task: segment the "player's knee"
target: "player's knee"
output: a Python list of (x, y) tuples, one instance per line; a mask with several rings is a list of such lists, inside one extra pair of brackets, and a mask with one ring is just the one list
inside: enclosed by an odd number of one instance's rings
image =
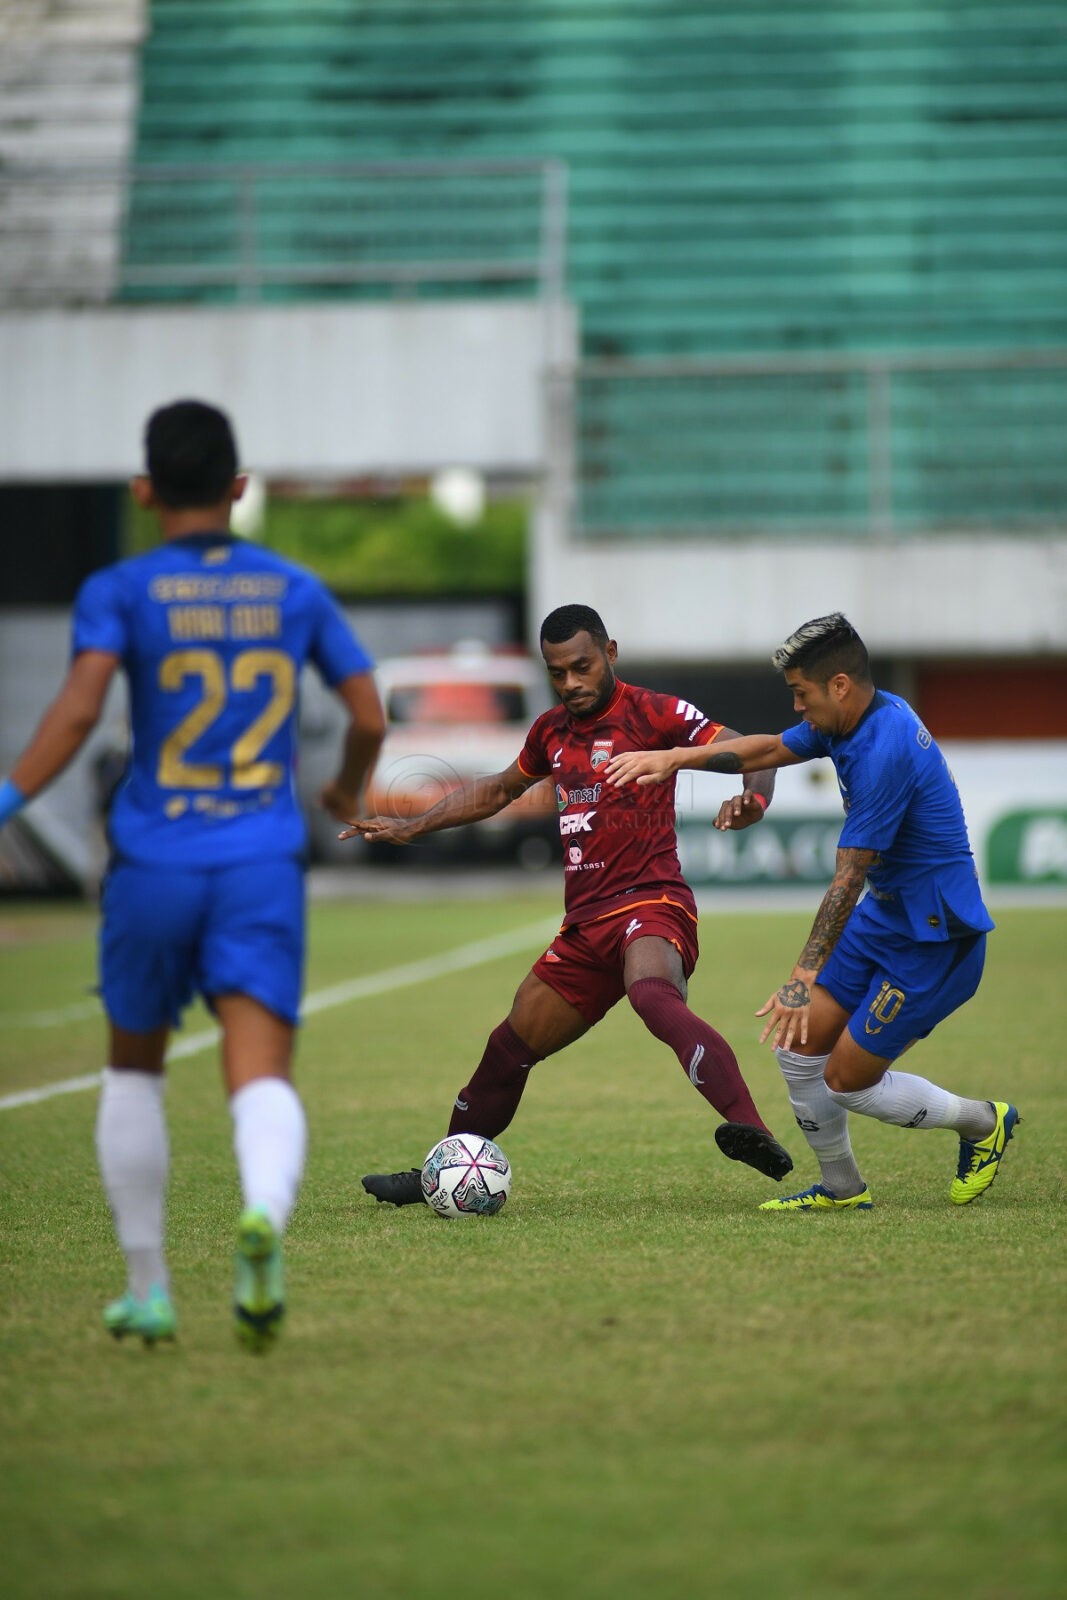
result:
[(832, 1054), (824, 1071), (824, 1080), (831, 1093), (840, 1094), (852, 1094), (868, 1089), (880, 1080), (882, 1073), (876, 1073), (873, 1077), (869, 1065), (850, 1062), (846, 1059), (837, 1061)]
[(630, 1005), (643, 1020), (655, 1015), (661, 1007), (673, 1008), (680, 1000), (684, 1005), (684, 995), (678, 985), (668, 978), (658, 976), (637, 979), (628, 986), (626, 993)]
[(823, 1075), (827, 1088), (833, 1092), (850, 1092), (860, 1086), (858, 1082), (854, 1080), (845, 1063), (841, 1062), (835, 1062), (832, 1057), (827, 1063)]

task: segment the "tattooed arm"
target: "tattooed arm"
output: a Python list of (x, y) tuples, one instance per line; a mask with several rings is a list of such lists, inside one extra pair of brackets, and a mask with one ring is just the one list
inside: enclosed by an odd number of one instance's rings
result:
[(835, 874), (816, 915), (811, 932), (788, 981), (769, 998), (756, 1014), (769, 1018), (760, 1037), (760, 1043), (770, 1040), (774, 1048), (791, 1049), (794, 1041), (801, 1046), (806, 1045), (813, 986), (818, 973), (828, 960), (861, 893), (869, 867), (876, 858), (876, 852), (862, 849), (838, 848)]

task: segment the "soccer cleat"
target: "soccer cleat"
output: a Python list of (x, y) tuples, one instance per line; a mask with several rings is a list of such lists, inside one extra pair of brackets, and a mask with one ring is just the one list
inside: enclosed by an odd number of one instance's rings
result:
[(235, 1287), (234, 1306), (237, 1334), (240, 1341), (254, 1351), (261, 1352), (271, 1347), (277, 1337), (285, 1313), (282, 1252), (279, 1236), (264, 1208), (252, 1208), (243, 1213), (239, 1221), (235, 1262)]
[(972, 1142), (961, 1138), (957, 1174), (950, 1187), (950, 1198), (953, 1204), (966, 1205), (979, 1198), (992, 1184), (996, 1176), (1007, 1145), (1011, 1141), (1015, 1127), (1020, 1120), (1016, 1107), (1006, 1102), (990, 1102), (997, 1118), (992, 1132), (984, 1139)]
[(793, 1162), (787, 1151), (764, 1129), (743, 1123), (725, 1122), (716, 1127), (715, 1136), (720, 1151), (730, 1159), (744, 1162), (772, 1179), (779, 1181), (793, 1169)]
[(177, 1316), (168, 1294), (160, 1285), (153, 1285), (146, 1297), (142, 1300), (128, 1292), (105, 1308), (103, 1318), (105, 1326), (117, 1341), (128, 1335), (139, 1335), (147, 1346), (166, 1340), (174, 1340), (177, 1328)]
[(398, 1207), (418, 1203), (426, 1203), (421, 1184), (421, 1167), (390, 1174), (373, 1174), (364, 1176), (361, 1181), (365, 1191), (381, 1203), (390, 1203)]
[(818, 1183), (807, 1190), (791, 1196), (776, 1198), (761, 1203), (758, 1209), (762, 1211), (789, 1212), (806, 1212), (853, 1209), (866, 1211), (872, 1209), (873, 1203), (869, 1189), (865, 1186), (858, 1195), (838, 1197)]

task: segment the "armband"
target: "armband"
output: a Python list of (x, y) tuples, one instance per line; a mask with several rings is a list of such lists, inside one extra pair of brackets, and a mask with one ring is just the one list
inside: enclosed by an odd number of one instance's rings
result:
[(9, 779), (5, 779), (0, 784), (0, 826), (25, 805), (27, 798), (19, 788)]
[(745, 795), (754, 799), (759, 803), (763, 812), (766, 812), (769, 802), (768, 797), (761, 793), (753, 790), (746, 790)]

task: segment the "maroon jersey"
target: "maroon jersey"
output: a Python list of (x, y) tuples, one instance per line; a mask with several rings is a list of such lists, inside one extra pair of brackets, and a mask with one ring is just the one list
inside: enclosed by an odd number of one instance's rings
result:
[(564, 857), (566, 925), (578, 924), (631, 909), (636, 905), (665, 898), (696, 915), (694, 898), (680, 871), (676, 839), (675, 784), (608, 786), (599, 774), (613, 755), (632, 750), (652, 750), (710, 743), (723, 728), (686, 700), (617, 682), (609, 705), (595, 718), (576, 719), (561, 705), (541, 715), (531, 728), (517, 763), (529, 778), (552, 777), (555, 787)]

